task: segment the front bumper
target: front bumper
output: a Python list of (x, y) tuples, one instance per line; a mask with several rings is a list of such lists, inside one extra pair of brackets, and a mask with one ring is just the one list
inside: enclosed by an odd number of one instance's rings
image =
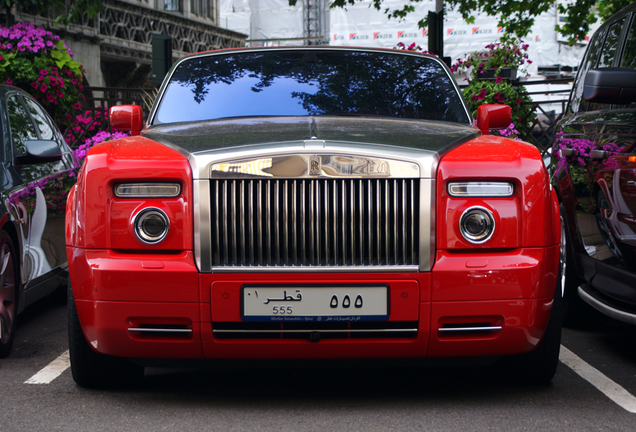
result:
[[(549, 319), (557, 276), (558, 246), (544, 248), (532, 248), (485, 254), (478, 256), (438, 251), (433, 271), (424, 273), (198, 273), (191, 252), (156, 255), (123, 254), (111, 251), (68, 248), (70, 273), (78, 314), (86, 339), (97, 352), (116, 356), (142, 358), (278, 359), (289, 358), (403, 358), (507, 355), (531, 351), (543, 337)], [(369, 337), (355, 338), (346, 332), (340, 338), (287, 338), (282, 332), (274, 337), (219, 337), (215, 330), (242, 325), (240, 293), (244, 284), (274, 285), (361, 284), (387, 284), (390, 293), (388, 326), (406, 324), (416, 330), (398, 338), (374, 334)]]

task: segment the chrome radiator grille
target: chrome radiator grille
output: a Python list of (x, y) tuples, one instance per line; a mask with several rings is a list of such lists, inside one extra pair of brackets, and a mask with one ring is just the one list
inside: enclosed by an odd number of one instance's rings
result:
[(359, 267), (382, 266), (411, 266), (419, 264), (419, 179), (328, 179), (226, 180), (210, 180), (211, 259), (213, 267)]

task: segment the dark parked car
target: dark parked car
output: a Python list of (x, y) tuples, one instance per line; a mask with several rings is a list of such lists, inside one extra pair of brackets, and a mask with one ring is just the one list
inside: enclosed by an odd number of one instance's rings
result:
[(2, 155), (0, 197), (0, 357), (7, 357), (15, 336), (17, 315), (27, 306), (49, 294), (66, 282), (67, 266), (64, 239), (65, 200), (68, 189), (74, 184), (76, 159), (54, 123), (41, 106), (28, 94), (14, 87), (0, 85), (0, 141), (2, 145)]
[(565, 296), (568, 305), (567, 320), (575, 324), (589, 319), (585, 307), (587, 303), (604, 314), (625, 322), (636, 324), (636, 5), (632, 5), (612, 17), (593, 36), (579, 70), (565, 115), (558, 125), (554, 153), (555, 181), (567, 227), (567, 278)]

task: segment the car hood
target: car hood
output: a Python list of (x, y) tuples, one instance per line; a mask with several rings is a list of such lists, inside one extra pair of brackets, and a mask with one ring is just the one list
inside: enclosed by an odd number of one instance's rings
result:
[(184, 123), (152, 126), (142, 132), (145, 137), (167, 145), (179, 147), (191, 153), (256, 144), (281, 143), (312, 140), (366, 144), (378, 144), (420, 149), (440, 153), (478, 136), (479, 132), (470, 126), (453, 123), (418, 120), (353, 117), (259, 117), (216, 120), (192, 123)]

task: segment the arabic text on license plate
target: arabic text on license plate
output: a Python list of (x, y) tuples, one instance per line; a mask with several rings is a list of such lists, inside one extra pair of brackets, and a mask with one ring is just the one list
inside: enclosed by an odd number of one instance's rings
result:
[(326, 286), (316, 287), (294, 286), (279, 287), (263, 286), (248, 286), (243, 288), (243, 319), (249, 321), (348, 321), (381, 320), (388, 319), (388, 286)]

